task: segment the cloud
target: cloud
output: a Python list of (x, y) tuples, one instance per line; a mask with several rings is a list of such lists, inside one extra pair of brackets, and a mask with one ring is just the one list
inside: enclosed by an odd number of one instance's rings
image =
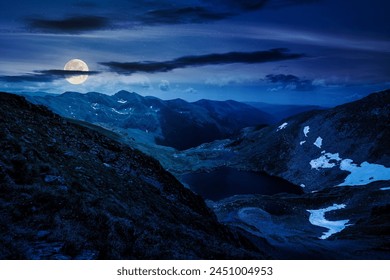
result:
[(232, 17), (242, 13), (254, 11), (262, 9), (268, 6), (278, 8), (291, 5), (308, 3), (312, 2), (316, 2), (319, 0), (243, 0), (239, 1), (235, 0), (203, 0), (201, 5), (195, 6), (188, 6), (176, 7), (177, 3), (171, 8), (156, 7), (146, 12), (142, 12), (140, 16), (136, 17), (136, 21), (140, 24), (147, 25), (170, 24), (200, 23), (220, 20)]
[(183, 91), (187, 94), (196, 94), (199, 92), (197, 90), (191, 87), (188, 88)]
[(71, 16), (61, 16), (66, 9), (63, 3), (54, 8), (50, 9), (51, 14), (58, 15), (53, 18), (35, 17), (26, 19), (28, 30), (50, 33), (78, 34), (96, 30), (117, 29), (124, 29), (133, 28), (137, 26), (146, 26), (178, 24), (201, 23), (211, 22), (225, 19), (245, 13), (260, 10), (266, 8), (280, 8), (286, 6), (320, 1), (318, 0), (215, 0), (182, 1), (166, 0), (156, 1), (140, 0), (135, 3), (132, 1), (125, 1), (116, 5), (102, 2), (98, 3), (91, 1), (79, 1), (72, 4), (76, 9), (86, 11), (98, 13), (100, 16), (87, 14)]
[(273, 88), (272, 87), (271, 91), (277, 91), (283, 89), (293, 90), (300, 91), (309, 91), (315, 89), (319, 84), (313, 80), (306, 79), (302, 79), (298, 77), (293, 75), (277, 74), (270, 74), (265, 77), (266, 81), (273, 84), (275, 84), (279, 87)]
[(264, 7), (268, 2), (272, 2), (269, 0), (243, 0), (239, 1), (235, 0), (203, 0), (204, 3), (213, 5), (215, 7), (223, 8), (227, 8), (231, 10), (248, 11), (258, 10)]
[(0, 76), (0, 81), (8, 83), (32, 82), (51, 82), (55, 80), (62, 79), (70, 76), (81, 75), (95, 75), (101, 73), (96, 71), (83, 71), (63, 70), (42, 70), (38, 71), (34, 71), (34, 73), (15, 76)]
[(57, 33), (59, 32), (69, 34), (76, 34), (88, 31), (96, 30), (105, 29), (109, 27), (109, 21), (107, 18), (98, 16), (75, 16), (62, 19), (31, 19), (27, 20), (28, 26), (33, 30), (50, 33)]
[(314, 3), (320, 2), (322, 0), (269, 0), (269, 6), (275, 8), (281, 8), (294, 5), (298, 5)]
[(228, 10), (239, 12), (247, 12), (254, 11), (269, 7), (272, 8), (281, 8), (286, 6), (306, 4), (311, 3), (318, 2), (321, 0), (243, 0), (239, 1), (235, 0), (203, 0), (204, 3), (210, 5), (215, 8), (223, 9)]
[(205, 66), (208, 65), (216, 65), (238, 63), (252, 64), (294, 59), (304, 57), (304, 54), (289, 53), (287, 49), (272, 49), (267, 51), (245, 52), (234, 52), (219, 54), (211, 54), (196, 56), (187, 56), (168, 61), (158, 62), (153, 61), (133, 62), (103, 62), (99, 64), (109, 67), (110, 70), (117, 73), (126, 74), (131, 74), (141, 72), (151, 73), (166, 72), (181, 68)]
[(197, 23), (213, 21), (224, 19), (229, 17), (233, 15), (232, 13), (220, 12), (210, 10), (203, 7), (185, 7), (170, 9), (162, 9), (149, 11), (142, 15), (136, 18), (142, 24), (148, 25), (169, 24)]
[(168, 80), (161, 80), (161, 83), (159, 85), (159, 89), (162, 91), (169, 91), (170, 89), (170, 84)]

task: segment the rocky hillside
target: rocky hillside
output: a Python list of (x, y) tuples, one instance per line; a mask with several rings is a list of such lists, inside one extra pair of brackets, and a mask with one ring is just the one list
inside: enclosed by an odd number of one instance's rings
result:
[(244, 127), (270, 123), (274, 120), (272, 116), (246, 104), (233, 101), (226, 101), (222, 102), (205, 100), (191, 103), (179, 99), (164, 101), (154, 97), (143, 97), (135, 93), (121, 91), (112, 96), (94, 92), (83, 94), (75, 92), (68, 92), (61, 95), (33, 96), (28, 97), (32, 102), (45, 105), (55, 112), (63, 116), (97, 124), (110, 129), (120, 129), (123, 134), (135, 129), (152, 135), (156, 144), (172, 147), (182, 150), (215, 140), (229, 137), (240, 131)]
[[(390, 259), (390, 220), (389, 215), (390, 203), (390, 157), (389, 150), (390, 128), (390, 90), (371, 94), (363, 99), (327, 110), (308, 112), (286, 119), (274, 126), (262, 128), (248, 128), (235, 140), (219, 141), (190, 150), (178, 155), (189, 160), (203, 156), (202, 169), (213, 169), (228, 165), (240, 169), (265, 172), (283, 178), (300, 186), (305, 193), (300, 195), (283, 193), (272, 195), (248, 195), (234, 196), (215, 202), (209, 201), (220, 222), (242, 229), (250, 234), (266, 240), (271, 246), (267, 252), (277, 259)], [(259, 239), (251, 238), (255, 242)]]
[(266, 256), (238, 233), (233, 233), (219, 223), (200, 197), (185, 188), (155, 160), (130, 147), (121, 144), (97, 132), (80, 126), (55, 114), (43, 107), (31, 104), (22, 97), (0, 92), (0, 259), (203, 259), (226, 258), (261, 258)]
[(312, 191), (339, 185), (365, 185), (372, 182), (383, 180), (390, 180), (390, 157), (389, 150), (390, 128), (389, 122), (390, 116), (390, 90), (372, 94), (360, 100), (323, 111), (315, 111), (303, 113), (284, 120), (274, 126), (258, 129), (246, 129), (240, 137), (224, 146), (236, 152), (235, 163), (236, 167), (252, 170), (262, 171), (278, 176), (303, 187), (306, 192)]

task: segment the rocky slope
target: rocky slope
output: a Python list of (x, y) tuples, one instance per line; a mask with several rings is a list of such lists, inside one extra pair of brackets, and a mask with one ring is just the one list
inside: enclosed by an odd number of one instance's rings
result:
[(274, 126), (258, 129), (246, 129), (238, 139), (225, 145), (236, 153), (235, 165), (240, 168), (265, 171), (270, 174), (282, 177), (298, 185), (305, 185), (304, 190), (308, 192), (338, 185), (363, 185), (380, 180), (390, 180), (390, 158), (388, 140), (390, 136), (390, 90), (372, 94), (360, 100), (323, 111), (314, 111), (300, 114), (284, 120)]
[(155, 160), (134, 149), (119, 143), (95, 131), (82, 127), (63, 118), (42, 107), (31, 104), (22, 97), (0, 92), (0, 259), (166, 259), (261, 258), (266, 256), (238, 232), (233, 233), (217, 222), (215, 217), (200, 197), (185, 188)]
[(112, 96), (93, 92), (85, 94), (73, 92), (68, 92), (58, 96), (49, 95), (44, 97), (38, 96), (32, 96), (28, 97), (32, 102), (45, 105), (55, 112), (63, 116), (101, 125), (110, 129), (120, 129), (122, 134), (131, 132), (135, 129), (151, 135), (156, 144), (173, 147), (182, 150), (215, 140), (229, 137), (238, 132), (244, 127), (271, 123), (273, 119), (270, 115), (248, 105), (233, 101), (226, 101), (222, 102), (205, 100), (191, 103), (179, 99), (164, 101), (154, 97), (143, 97), (135, 93), (121, 91)]

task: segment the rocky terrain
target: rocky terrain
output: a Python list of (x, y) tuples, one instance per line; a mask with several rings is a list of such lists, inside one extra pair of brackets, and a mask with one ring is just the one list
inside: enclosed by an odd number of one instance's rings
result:
[[(180, 180), (182, 175), (203, 173), (208, 174), (220, 174), (219, 170), (234, 169), (240, 177), (240, 172), (251, 172), (256, 175), (266, 174), (282, 178), (295, 188), (299, 188), (301, 192), (281, 192), (271, 195), (261, 194), (260, 189), (258, 194), (237, 195), (217, 200), (206, 200), (208, 206), (216, 214), (218, 221), (229, 228), (245, 242), (252, 252), (257, 251), (267, 252), (267, 256), (278, 259), (390, 259), (390, 225), (389, 221), (390, 179), (389, 136), (390, 90), (374, 93), (360, 100), (330, 109), (308, 111), (282, 120), (273, 125), (260, 125), (243, 129), (239, 135), (230, 139), (218, 140), (185, 150), (151, 145), (147, 141), (133, 140), (120, 129), (111, 129), (117, 133), (107, 131), (98, 126), (80, 121), (71, 121), (101, 133), (124, 144), (139, 148), (156, 158)], [(208, 106), (205, 100), (203, 106)]]
[(235, 165), (240, 168), (265, 171), (269, 174), (278, 176), (298, 185), (304, 185), (304, 190), (308, 192), (339, 185), (363, 185), (380, 180), (390, 180), (390, 173), (389, 169), (390, 159), (388, 139), (390, 139), (390, 90), (374, 93), (360, 100), (323, 111), (312, 111), (288, 118), (275, 125), (261, 129), (248, 129), (238, 138), (225, 146), (235, 151)]
[(178, 259), (263, 258), (268, 256), (237, 231), (233, 232), (220, 224), (201, 198), (185, 188), (155, 160), (94, 130), (88, 129), (59, 116), (43, 107), (31, 104), (22, 97), (0, 92), (0, 259)]

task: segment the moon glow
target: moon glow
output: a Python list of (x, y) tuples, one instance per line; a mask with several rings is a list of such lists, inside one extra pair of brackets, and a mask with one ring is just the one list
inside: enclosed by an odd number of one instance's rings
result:
[[(89, 71), (88, 65), (83, 61), (79, 59), (73, 59), (71, 60), (65, 64), (64, 69), (64, 70), (71, 71)], [(86, 75), (74, 75), (66, 77), (66, 80), (70, 83), (75, 85), (84, 83), (87, 79), (88, 77), (87, 73)]]

